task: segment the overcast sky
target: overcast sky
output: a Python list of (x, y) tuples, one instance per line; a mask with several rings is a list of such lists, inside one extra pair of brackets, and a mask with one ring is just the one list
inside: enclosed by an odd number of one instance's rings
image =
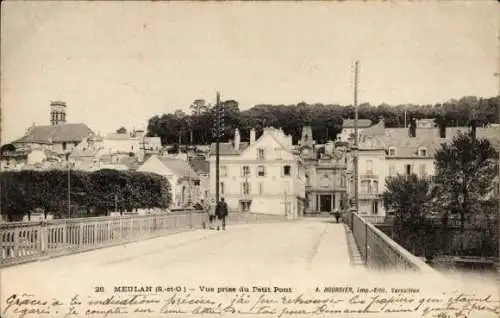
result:
[(2, 143), (21, 137), (31, 124), (49, 124), (49, 105), (51, 100), (62, 100), (68, 103), (68, 121), (85, 123), (97, 132), (108, 133), (122, 126), (129, 128), (145, 126), (150, 116), (187, 108), (194, 99), (201, 98), (213, 103), (217, 89), (221, 91), (223, 99), (236, 99), (244, 110), (258, 103), (291, 104), (299, 102), (352, 104), (353, 91), (353, 60), (360, 59), (360, 102), (397, 104), (402, 103), (435, 103), (467, 95), (490, 97), (498, 94), (498, 46), (499, 12), (496, 1), (455, 1), (451, 3), (364, 3), (360, 2), (302, 3), (229, 3), (99, 2), (54, 2), (2, 2), (1, 32), (2, 58), (1, 63)]

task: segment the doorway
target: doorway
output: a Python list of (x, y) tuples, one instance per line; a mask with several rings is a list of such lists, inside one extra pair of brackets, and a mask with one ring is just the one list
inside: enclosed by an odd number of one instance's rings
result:
[(251, 201), (252, 200), (240, 200), (240, 210), (243, 212), (248, 212), (250, 211)]
[(320, 206), (320, 212), (331, 212), (332, 210), (332, 196), (330, 195), (321, 195), (319, 196)]

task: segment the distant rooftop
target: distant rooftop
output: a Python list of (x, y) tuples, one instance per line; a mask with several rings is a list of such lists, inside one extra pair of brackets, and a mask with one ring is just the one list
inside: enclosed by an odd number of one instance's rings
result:
[[(358, 119), (357, 126), (362, 129), (370, 127), (372, 125), (372, 121), (368, 119)], [(355, 120), (353, 119), (344, 119), (342, 124), (342, 128), (354, 128)]]
[(26, 135), (11, 143), (35, 143), (46, 144), (68, 142), (80, 142), (94, 132), (85, 124), (81, 123), (66, 123), (64, 124), (52, 125), (34, 126), (29, 129)]

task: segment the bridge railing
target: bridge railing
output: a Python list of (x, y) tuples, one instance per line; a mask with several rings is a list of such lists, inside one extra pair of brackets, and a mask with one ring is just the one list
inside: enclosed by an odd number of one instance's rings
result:
[(191, 210), (171, 214), (135, 215), (108, 217), (100, 217), (52, 220), (37, 222), (12, 222), (0, 224), (0, 266), (14, 265), (47, 257), (56, 256), (95, 249), (154, 237), (173, 232), (201, 228), (208, 216), (200, 211)]
[[(199, 229), (207, 226), (208, 214), (199, 210), (185, 210), (167, 214), (113, 216), (46, 220), (38, 222), (14, 222), (0, 223), (0, 267), (22, 263), (46, 258), (91, 250), (150, 238), (180, 231)], [(287, 220), (284, 216), (255, 213), (236, 212), (230, 213), (227, 219), (228, 227), (232, 224), (247, 224), (280, 221)]]
[(371, 269), (383, 270), (410, 271), (420, 272), (430, 274), (438, 274), (435, 270), (419, 258), (415, 256), (394, 241), (374, 225), (368, 220), (354, 212), (347, 213), (346, 221), (352, 232), (357, 246), (361, 255), (365, 261), (366, 266)]

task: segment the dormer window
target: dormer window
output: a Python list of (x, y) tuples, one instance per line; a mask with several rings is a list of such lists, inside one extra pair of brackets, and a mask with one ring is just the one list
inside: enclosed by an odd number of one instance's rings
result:
[(396, 148), (394, 147), (390, 147), (388, 151), (389, 156), (396, 156)]
[(264, 160), (265, 158), (265, 153), (264, 149), (260, 148), (258, 149), (257, 150), (257, 159), (260, 160)]
[(422, 157), (426, 157), (427, 155), (427, 149), (425, 148), (419, 148), (418, 153), (419, 156)]

